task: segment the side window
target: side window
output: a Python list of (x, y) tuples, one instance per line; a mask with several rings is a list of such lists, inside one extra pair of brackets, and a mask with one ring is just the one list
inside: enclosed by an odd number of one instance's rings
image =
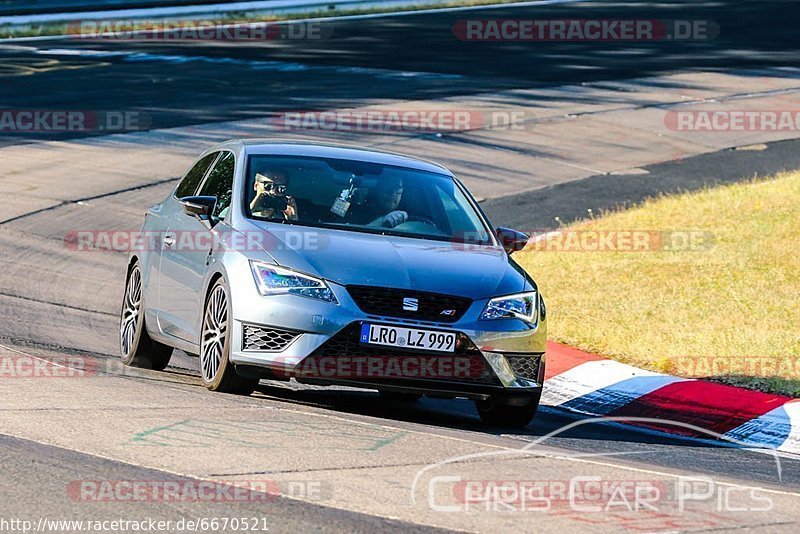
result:
[(209, 167), (217, 156), (219, 152), (215, 152), (200, 159), (186, 174), (176, 189), (175, 194), (176, 198), (181, 198), (194, 195), (197, 188)]
[(224, 154), (215, 165), (202, 186), (199, 195), (202, 196), (213, 196), (218, 197), (213, 216), (219, 218), (224, 218), (231, 203), (233, 182), (235, 167), (235, 158), (232, 152), (225, 152)]

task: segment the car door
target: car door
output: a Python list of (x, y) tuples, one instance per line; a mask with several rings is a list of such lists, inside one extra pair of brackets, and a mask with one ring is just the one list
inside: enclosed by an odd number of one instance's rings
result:
[(214, 152), (203, 156), (195, 162), (185, 174), (172, 194), (161, 203), (151, 206), (147, 210), (145, 222), (145, 233), (149, 243), (154, 247), (148, 252), (153, 255), (148, 263), (148, 281), (146, 298), (152, 304), (148, 307), (154, 315), (153, 324), (159, 324), (159, 328), (163, 333), (164, 329), (161, 323), (166, 317), (161, 312), (160, 292), (161, 272), (161, 263), (166, 234), (173, 222), (176, 211), (182, 211), (182, 206), (179, 202), (180, 198), (194, 195), (199, 188), (215, 160), (219, 156), (219, 152)]
[(179, 202), (171, 217), (171, 223), (165, 235), (165, 242), (162, 248), (160, 281), (159, 286), (159, 322), (164, 332), (192, 343), (199, 343), (199, 319), (203, 302), (202, 287), (216, 235), (218, 231), (213, 227), (223, 210), (229, 206), (232, 192), (236, 158), (232, 152), (222, 151), (194, 195), (213, 196), (218, 200), (212, 216), (212, 221), (202, 221), (198, 217), (186, 213)]

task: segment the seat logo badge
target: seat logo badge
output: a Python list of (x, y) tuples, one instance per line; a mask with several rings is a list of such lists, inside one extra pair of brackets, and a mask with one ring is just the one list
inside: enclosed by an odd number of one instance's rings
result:
[(418, 311), (418, 307), (419, 307), (417, 298), (403, 298), (403, 310), (408, 311)]
[(454, 316), (456, 312), (456, 310), (454, 309), (444, 309), (440, 314), (440, 315), (449, 316)]

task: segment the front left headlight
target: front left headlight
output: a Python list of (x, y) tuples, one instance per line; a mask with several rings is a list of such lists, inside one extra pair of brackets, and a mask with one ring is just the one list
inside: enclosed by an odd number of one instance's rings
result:
[(532, 324), (536, 323), (537, 317), (537, 304), (538, 298), (536, 290), (507, 296), (494, 298), (490, 300), (479, 318), (483, 320), (505, 318), (518, 318)]
[(283, 294), (293, 294), (338, 304), (336, 297), (324, 280), (294, 271), (290, 269), (267, 263), (251, 260), (250, 265), (259, 293), (265, 296)]

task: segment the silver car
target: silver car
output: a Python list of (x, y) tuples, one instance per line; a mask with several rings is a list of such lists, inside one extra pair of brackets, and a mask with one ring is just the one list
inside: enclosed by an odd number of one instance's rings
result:
[(509, 255), (527, 244), (528, 235), (506, 228), (493, 229), (475, 200), (453, 174), (442, 166), (400, 155), (348, 147), (285, 141), (233, 140), (203, 153), (165, 200), (147, 208), (143, 228), (129, 262), (120, 323), (121, 354), (126, 365), (162, 370), (167, 367), (174, 347), (198, 356), (202, 381), (212, 391), (252, 394), (261, 379), (290, 380), (319, 385), (343, 385), (378, 390), (382, 395), (412, 401), (423, 395), (448, 398), (463, 397), (474, 400), (482, 420), (492, 425), (521, 426), (531, 422), (539, 403), (545, 371), (546, 309), (535, 282)]

